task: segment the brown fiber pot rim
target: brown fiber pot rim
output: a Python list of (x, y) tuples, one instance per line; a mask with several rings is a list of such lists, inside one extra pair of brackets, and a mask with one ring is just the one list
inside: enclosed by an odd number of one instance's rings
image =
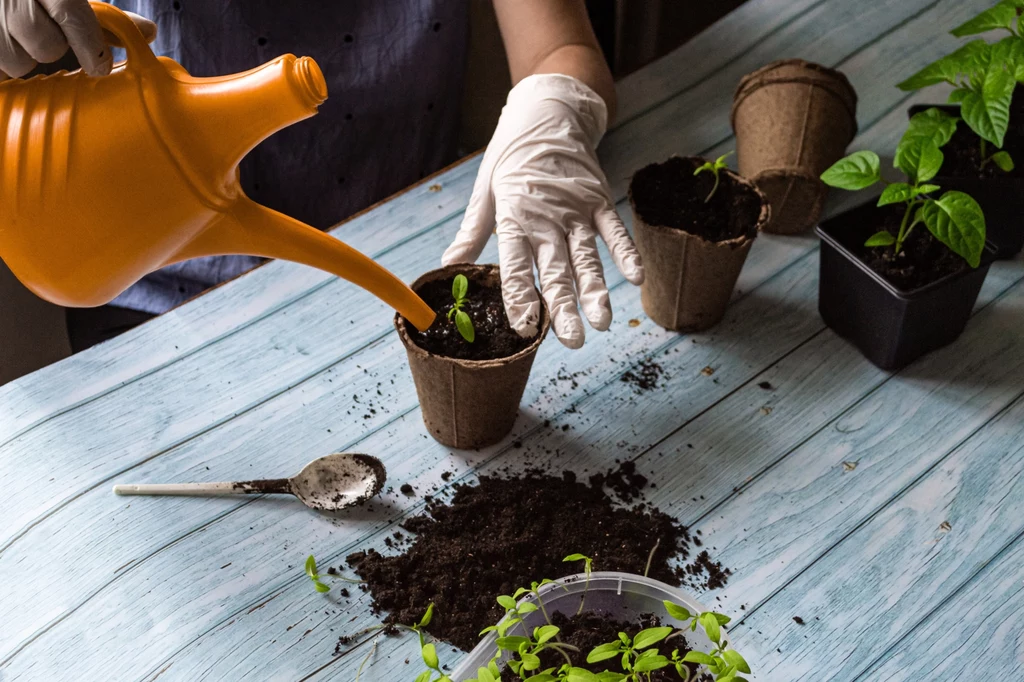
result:
[[(394, 318), (394, 325), (403, 344), (409, 352), (424, 358), (434, 358), (457, 365), (469, 370), (479, 370), (505, 366), (536, 353), (547, 334), (550, 326), (550, 318), (545, 301), (538, 291), (538, 295), (541, 305), (541, 321), (540, 330), (535, 341), (522, 350), (510, 356), (485, 360), (469, 360), (449, 357), (429, 352), (416, 344), (408, 333), (406, 320), (397, 312)], [(496, 284), (500, 286), (500, 270), (498, 264), (481, 264), (459, 263), (426, 272), (414, 281), (410, 286), (415, 292), (426, 283), (464, 273), (471, 280), (475, 278), (484, 281), (488, 286)]]
[[(730, 116), (730, 123), (735, 130), (735, 117), (739, 106), (750, 94), (766, 86), (789, 83), (804, 83), (818, 86), (835, 96), (843, 105), (853, 123), (854, 135), (856, 134), (856, 105), (858, 98), (855, 90), (846, 75), (837, 70), (800, 59), (785, 59), (772, 62), (761, 68), (744, 76), (739, 82), (734, 95)], [(806, 77), (772, 77), (770, 73), (784, 66), (796, 66), (809, 72)], [(834, 84), (835, 88), (827, 87)]]
[[(628, 191), (628, 196), (631, 208), (639, 223), (649, 229), (666, 234), (677, 235), (682, 235), (716, 247), (735, 249), (753, 241), (769, 221), (771, 216), (771, 208), (767, 197), (753, 182), (727, 168), (722, 171), (732, 179), (740, 184), (753, 190), (761, 200), (761, 211), (752, 233), (744, 234), (728, 240), (715, 242), (681, 229), (648, 222), (637, 207), (633, 197), (633, 183), (639, 171), (635, 172), (631, 179)], [(691, 156), (682, 158), (700, 163), (707, 160), (700, 157)], [(661, 165), (666, 162), (657, 162), (644, 167), (640, 170)]]

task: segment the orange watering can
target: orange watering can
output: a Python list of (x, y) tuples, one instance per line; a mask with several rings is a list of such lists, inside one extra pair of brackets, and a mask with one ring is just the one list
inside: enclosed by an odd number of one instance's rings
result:
[(325, 233), (251, 201), (239, 186), (238, 164), (247, 152), (275, 131), (315, 114), (327, 95), (324, 77), (314, 60), (286, 55), (248, 72), (217, 78), (193, 78), (174, 60), (155, 56), (131, 18), (109, 4), (91, 3), (101, 25), (125, 47), (128, 59), (108, 76), (93, 78), (81, 71), (0, 82), (0, 256), (22, 283), (42, 298), (67, 307), (91, 307), (107, 303), (146, 274), (172, 263), (203, 256), (241, 254), (291, 260), (330, 272), (373, 292), (422, 330), (430, 325), (436, 314), (400, 280), (372, 260)]

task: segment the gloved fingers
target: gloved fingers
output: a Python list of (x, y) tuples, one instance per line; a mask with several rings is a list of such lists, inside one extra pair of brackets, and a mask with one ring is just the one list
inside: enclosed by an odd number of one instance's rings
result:
[(538, 332), (541, 310), (540, 299), (534, 282), (532, 249), (529, 239), (520, 227), (508, 219), (498, 232), (499, 266), (501, 275), (503, 299), (510, 325), (521, 337), (531, 337)]
[(590, 228), (581, 224), (575, 224), (570, 230), (568, 237), (568, 248), (572, 264), (580, 306), (592, 327), (603, 332), (608, 329), (612, 320), (612, 312), (609, 296), (595, 234)]
[(567, 348), (578, 349), (583, 345), (585, 338), (585, 331), (578, 309), (572, 269), (567, 243), (562, 228), (554, 224), (545, 224), (545, 219), (537, 217), (530, 233), (541, 284), (541, 290), (549, 309), (556, 336)]
[(0, 70), (12, 78), (20, 78), (34, 69), (37, 63), (11, 35), (1, 35), (0, 40)]
[(596, 210), (593, 217), (595, 227), (608, 247), (614, 263), (626, 279), (634, 285), (641, 285), (644, 280), (644, 270), (639, 253), (622, 221), (615, 210), (611, 202), (607, 201), (604, 205)]
[(57, 60), (64, 55), (68, 48), (68, 44), (62, 31), (43, 8), (33, 0), (25, 3), (20, 11), (7, 15), (7, 25), (8, 33), (24, 50), (34, 62), (49, 63)]
[(93, 76), (107, 75), (110, 71), (113, 62), (111, 49), (108, 45), (97, 19), (87, 0), (38, 0), (62, 31), (84, 71)]
[(458, 232), (452, 243), (446, 250), (442, 257), (442, 264), (447, 266), (454, 263), (475, 262), (482, 252), (495, 226), (495, 206), (490, 184), (490, 172), (485, 171), (486, 162), (478, 173), (471, 197)]

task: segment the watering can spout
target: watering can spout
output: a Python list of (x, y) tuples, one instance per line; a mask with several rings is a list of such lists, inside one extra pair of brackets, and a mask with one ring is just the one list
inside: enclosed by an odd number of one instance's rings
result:
[(327, 234), (278, 212), (258, 204), (243, 196), (220, 218), (164, 264), (169, 264), (193, 258), (216, 255), (241, 254), (293, 261), (329, 272), (369, 291), (391, 306), (422, 332), (434, 322), (435, 312), (400, 279), (365, 255)]

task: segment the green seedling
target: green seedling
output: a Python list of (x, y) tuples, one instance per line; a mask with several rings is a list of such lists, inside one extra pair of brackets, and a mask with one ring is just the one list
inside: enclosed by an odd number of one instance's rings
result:
[(729, 623), (731, 619), (723, 614), (708, 611), (697, 614), (692, 613), (686, 608), (667, 600), (662, 603), (670, 615), (680, 621), (685, 622), (689, 621), (689, 631), (696, 631), (698, 626), (702, 628), (715, 647), (710, 653), (690, 651), (680, 658), (678, 650), (672, 650), (671, 663), (680, 677), (687, 682), (691, 679), (691, 669), (684, 664), (689, 663), (705, 666), (717, 682), (747, 682), (739, 674), (750, 674), (751, 670), (745, 659), (722, 639), (721, 627)]
[(714, 162), (708, 161), (694, 171), (694, 177), (703, 172), (711, 172), (714, 176), (714, 184), (710, 192), (705, 199), (705, 203), (709, 203), (719, 187), (720, 181), (720, 174), (721, 170), (727, 168), (726, 159), (734, 152), (729, 152), (717, 158)]
[(312, 581), (317, 592), (326, 593), (330, 591), (330, 587), (321, 581), (318, 571), (315, 559), (313, 555), (309, 555), (305, 564), (305, 573)]
[(450, 677), (441, 670), (435, 644), (426, 641), (424, 629), (431, 622), (434, 612), (434, 604), (431, 603), (418, 623), (410, 628), (418, 636), (422, 659), (427, 668), (415, 678), (415, 682), (451, 682)]
[[(910, 91), (945, 82), (953, 87), (948, 102), (961, 104), (961, 117), (981, 139), (981, 169), (993, 162), (1004, 171), (1013, 170), (1013, 161), (1008, 153), (1000, 150), (1009, 126), (1010, 106), (1014, 90), (1018, 82), (1024, 82), (1024, 28), (1020, 15), (1024, 7), (1024, 0), (1003, 0), (951, 31), (952, 35), (959, 37), (975, 35), (994, 30), (1006, 30), (1010, 35), (993, 44), (981, 39), (974, 40), (929, 65), (899, 85), (902, 90)], [(988, 143), (995, 145), (996, 151), (989, 155)]]
[(451, 321), (453, 317), (457, 328), (462, 337), (471, 344), (475, 339), (475, 330), (471, 319), (468, 314), (461, 308), (467, 302), (468, 284), (468, 280), (464, 275), (460, 274), (455, 276), (452, 288), (452, 294), (454, 302), (448, 313), (448, 320)]
[(584, 570), (586, 578), (583, 595), (577, 613), (579, 616), (583, 611), (591, 577), (593, 560), (591, 558), (579, 553), (574, 553), (564, 558), (562, 562), (571, 562), (584, 561)]
[(916, 226), (923, 224), (943, 244), (962, 257), (973, 267), (978, 267), (985, 244), (985, 219), (982, 209), (970, 195), (957, 191), (947, 191), (938, 199), (930, 197), (942, 188), (928, 182), (938, 174), (944, 161), (941, 149), (951, 138), (955, 131), (958, 118), (947, 115), (935, 107), (914, 115), (896, 150), (894, 166), (907, 176), (907, 182), (887, 182), (881, 176), (879, 155), (871, 151), (859, 151), (840, 160), (822, 174), (821, 179), (830, 186), (848, 190), (861, 190), (882, 182), (885, 186), (877, 205), (905, 204), (904, 216), (897, 234), (886, 231), (875, 233), (864, 244), (874, 247), (893, 247), (893, 254), (901, 254), (904, 243)]
[(659, 653), (657, 648), (650, 648), (667, 638), (675, 628), (665, 626), (643, 629), (632, 638), (623, 632), (618, 633), (619, 640), (597, 646), (588, 655), (586, 661), (591, 664), (618, 657), (622, 669), (627, 672), (620, 678), (625, 682), (643, 682), (650, 679), (650, 672), (668, 667), (673, 663), (669, 658)]

